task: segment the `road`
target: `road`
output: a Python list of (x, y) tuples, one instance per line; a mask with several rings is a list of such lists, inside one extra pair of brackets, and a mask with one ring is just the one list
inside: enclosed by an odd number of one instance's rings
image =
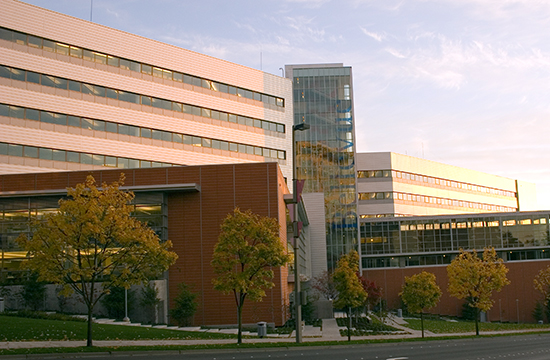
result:
[[(74, 358), (84, 358), (88, 360), (114, 358), (122, 359), (130, 357), (135, 358), (148, 357), (163, 360), (195, 359), (200, 360), (270, 360), (280, 359), (319, 360), (479, 360), (502, 359), (550, 360), (550, 334), (535, 334), (537, 335), (505, 336), (490, 338), (464, 339), (437, 341), (427, 341), (378, 344), (331, 346), (327, 347), (313, 346), (294, 348), (254, 349), (230, 350), (208, 350), (183, 352), (179, 355), (172, 352), (143, 352), (100, 354), (74, 354)], [(55, 354), (49, 354), (47, 359), (55, 359)], [(64, 353), (63, 358), (71, 356)]]

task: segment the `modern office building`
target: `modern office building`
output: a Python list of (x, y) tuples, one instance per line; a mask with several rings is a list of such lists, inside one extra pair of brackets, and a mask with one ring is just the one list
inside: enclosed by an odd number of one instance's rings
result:
[(308, 124), (310, 129), (295, 132), (297, 180), (305, 180), (303, 193), (324, 193), (325, 223), (325, 234), (328, 269), (333, 268), (341, 255), (357, 248), (358, 237), (357, 226), (357, 210), (355, 172), (355, 153), (352, 72), (351, 68), (340, 64), (319, 64), (315, 65), (285, 65), (285, 76), (292, 80), (294, 109), (294, 124)]
[(432, 311), (439, 314), (456, 316), (461, 314), (463, 301), (450, 297), (447, 292), (448, 281), (446, 267), (461, 249), (482, 252), (485, 247), (494, 247), (509, 269), (508, 278), (512, 281), (502, 291), (493, 295), (494, 305), (487, 315), (489, 321), (534, 321), (532, 314), (536, 302), (542, 296), (533, 288), (533, 280), (540, 270), (550, 265), (550, 211), (537, 211), (535, 212), (512, 212), (385, 218), (361, 218), (361, 262), (363, 275), (384, 289), (384, 297), (389, 307), (394, 309), (401, 307), (399, 295), (405, 276), (411, 276), (424, 270), (435, 274), (443, 293), (440, 303)]
[[(221, 222), (234, 208), (249, 209), (260, 215), (276, 218), (281, 226), (280, 239), (286, 245), (287, 236), (285, 195), (289, 194), (283, 175), (277, 163), (231, 164), (195, 166), (182, 166), (142, 169), (122, 169), (0, 175), (0, 238), (1, 242), (0, 277), (3, 283), (21, 274), (20, 264), (26, 257), (26, 253), (20, 249), (14, 239), (21, 233), (29, 231), (29, 219), (41, 216), (56, 209), (60, 198), (66, 195), (66, 188), (83, 182), (88, 174), (92, 174), (99, 183), (117, 181), (122, 171), (126, 178), (124, 188), (135, 192), (133, 215), (140, 220), (148, 223), (163, 240), (170, 239), (179, 258), (166, 275), (170, 301), (177, 295), (179, 283), (186, 283), (198, 296), (198, 310), (193, 320), (195, 325), (237, 324), (237, 311), (233, 295), (225, 295), (213, 289), (212, 280), (215, 275), (210, 264), (215, 244), (218, 240)], [(247, 301), (244, 306), (243, 323), (254, 323), (264, 321), (280, 326), (288, 319), (289, 287), (287, 267), (273, 268), (275, 287), (266, 290), (266, 297), (260, 302)]]
[(357, 184), (359, 214), (361, 218), (382, 217), (459, 214), (472, 213), (530, 211), (537, 210), (536, 191), (534, 184), (422, 159), (390, 152), (357, 153)]
[(127, 168), (275, 161), (279, 163), (285, 178), (292, 178), (291, 141), (292, 116), (291, 83), (288, 79), (138, 36), (13, 0), (0, 0), (0, 174), (65, 170), (92, 170), (106, 167)]

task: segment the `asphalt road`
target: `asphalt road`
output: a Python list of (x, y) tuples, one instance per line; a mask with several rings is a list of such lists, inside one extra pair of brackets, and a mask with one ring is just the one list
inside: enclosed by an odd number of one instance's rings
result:
[[(204, 360), (263, 360), (286, 359), (313, 360), (474, 360), (509, 359), (550, 360), (550, 333), (539, 335), (507, 336), (491, 338), (437, 341), (408, 342), (391, 344), (379, 344), (323, 347), (317, 346), (284, 349), (280, 348), (269, 349), (216, 350), (183, 352), (182, 354), (156, 352), (152, 353), (113, 353), (109, 355), (79, 354), (74, 356), (88, 360), (112, 358), (142, 358), (146, 357), (163, 360), (195, 359)], [(49, 359), (56, 358), (54, 354), (48, 355)]]

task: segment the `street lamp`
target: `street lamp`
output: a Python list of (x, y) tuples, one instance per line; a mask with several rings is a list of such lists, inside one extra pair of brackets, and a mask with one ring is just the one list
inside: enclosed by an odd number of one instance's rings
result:
[(130, 320), (128, 316), (128, 302), (127, 293), (128, 289), (126, 288), (124, 289), (125, 293), (125, 303), (124, 301), (125, 307), (125, 316), (123, 320), (125, 322), (130, 322)]
[(294, 217), (293, 221), (294, 251), (294, 279), (295, 283), (294, 290), (295, 320), (296, 343), (302, 343), (301, 313), (301, 296), (300, 291), (301, 291), (299, 271), (299, 253), (298, 238), (299, 236), (298, 231), (297, 220), (298, 216), (297, 207), (298, 200), (297, 193), (296, 156), (295, 131), (303, 131), (309, 129), (311, 125), (304, 123), (301, 123), (293, 125), (292, 132), (293, 178), (293, 207)]

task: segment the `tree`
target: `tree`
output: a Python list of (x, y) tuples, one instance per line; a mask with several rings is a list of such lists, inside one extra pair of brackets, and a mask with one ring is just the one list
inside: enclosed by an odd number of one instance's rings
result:
[(38, 275), (36, 272), (32, 272), (24, 283), (23, 285), (22, 294), (23, 300), (26, 307), (34, 311), (38, 311), (42, 306), (43, 308), (46, 292), (46, 287), (44, 282), (38, 280)]
[(364, 304), (367, 298), (367, 294), (362, 285), (357, 275), (359, 268), (359, 255), (354, 249), (348, 254), (343, 256), (339, 259), (337, 267), (334, 272), (333, 277), (336, 289), (338, 292), (338, 298), (333, 305), (338, 308), (348, 308), (348, 341), (351, 341), (351, 309), (361, 306)]
[(363, 288), (368, 295), (365, 305), (368, 309), (366, 310), (374, 309), (380, 302), (382, 298), (383, 292), (381, 287), (378, 287), (374, 281), (370, 281), (363, 277), (358, 275), (360, 281)]
[(158, 297), (158, 290), (154, 284), (146, 283), (141, 291), (141, 295), (139, 303), (145, 312), (145, 316), (146, 320), (152, 324), (156, 323), (156, 315), (157, 307), (161, 301)]
[(272, 268), (284, 266), (290, 259), (279, 236), (280, 226), (275, 218), (262, 217), (249, 211), (241, 212), (237, 207), (233, 213), (228, 215), (222, 223), (218, 242), (214, 250), (212, 265), (217, 277), (213, 279), (214, 288), (226, 294), (233, 293), (237, 307), (238, 323), (238, 344), (242, 343), (242, 311), (245, 299), (249, 298), (253, 301), (261, 301), (265, 294), (265, 289), (275, 286), (271, 280), (274, 275)]
[(499, 291), (506, 285), (510, 283), (506, 276), (508, 269), (504, 264), (502, 259), (499, 259), (494, 248), (485, 248), (481, 259), (478, 255), (476, 251), (468, 252), (461, 249), (459, 254), (451, 263), (447, 268), (448, 277), (449, 281), (448, 286), (448, 291), (450, 295), (459, 299), (471, 298), (470, 306), (476, 309), (475, 323), (476, 327), (476, 335), (479, 335), (479, 315), (480, 311), (488, 311), (493, 306), (494, 302), (491, 298), (493, 291)]
[(175, 320), (179, 326), (190, 326), (190, 320), (196, 312), (198, 305), (196, 299), (198, 295), (192, 292), (189, 285), (182, 283), (178, 285), (179, 292), (174, 301), (174, 308), (170, 310), (171, 320)]
[(400, 295), (403, 301), (407, 306), (408, 311), (414, 313), (420, 313), (421, 317), (422, 338), (424, 338), (424, 328), (423, 313), (424, 309), (429, 309), (436, 306), (442, 294), (440, 287), (436, 284), (436, 276), (432, 273), (424, 271), (410, 277), (405, 277), (405, 283), (402, 288)]
[[(141, 222), (130, 216), (133, 208), (130, 203), (134, 197), (133, 193), (120, 190), (119, 186), (125, 181), (122, 173), (120, 180), (109, 185), (104, 183), (100, 190), (92, 176), (88, 176), (85, 182), (67, 190), (68, 197), (59, 201), (59, 208), (57, 212), (46, 215), (44, 219), (31, 222), (31, 238), (23, 234), (18, 239), (19, 244), (28, 252), (28, 260), (26, 266), (39, 274), (38, 280), (63, 285), (62, 294), (67, 296), (74, 292), (80, 297), (87, 308), (88, 322), (87, 346), (92, 346), (92, 312), (98, 301), (114, 287), (123, 287), (128, 288), (133, 284), (138, 284), (164, 271), (175, 262), (177, 255), (168, 250), (171, 246), (170, 240), (162, 243), (154, 231)], [(97, 282), (103, 282), (103, 287), (97, 286)]]
[(338, 293), (335, 287), (334, 281), (332, 275), (329, 271), (323, 271), (321, 274), (313, 278), (311, 282), (311, 288), (315, 290), (322, 297), (327, 300), (332, 300), (337, 299)]
[(128, 289), (126, 295), (124, 287), (112, 287), (107, 295), (106, 293), (102, 298), (100, 302), (107, 311), (107, 316), (112, 319), (122, 320), (126, 315), (126, 309), (130, 313), (134, 309), (135, 299), (135, 291)]

